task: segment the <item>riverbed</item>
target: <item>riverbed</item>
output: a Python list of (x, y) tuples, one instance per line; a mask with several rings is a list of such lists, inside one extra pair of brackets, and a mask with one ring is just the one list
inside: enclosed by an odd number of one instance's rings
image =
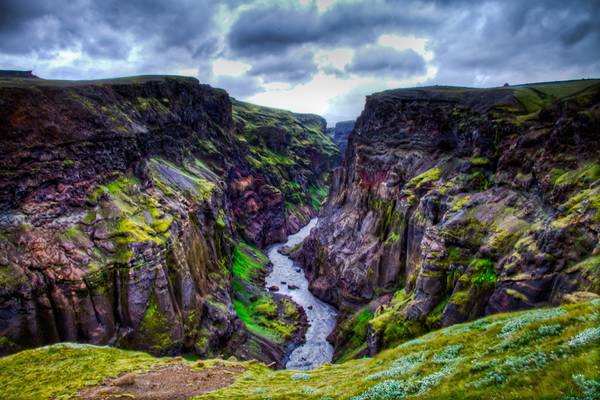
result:
[[(317, 222), (317, 217), (311, 221), (297, 233), (289, 236), (287, 242), (275, 245), (268, 249), (267, 255), (274, 267), (266, 279), (266, 287), (276, 286), (280, 289), (276, 293), (288, 295), (305, 310), (309, 325), (306, 335), (306, 342), (293, 350), (286, 365), (287, 369), (309, 370), (320, 366), (332, 360), (333, 354), (333, 347), (326, 339), (334, 328), (337, 314), (336, 309), (315, 297), (308, 289), (308, 282), (301, 267), (287, 256), (279, 253), (279, 249), (284, 246), (292, 247), (303, 241)], [(298, 286), (298, 289), (290, 289), (288, 285)]]

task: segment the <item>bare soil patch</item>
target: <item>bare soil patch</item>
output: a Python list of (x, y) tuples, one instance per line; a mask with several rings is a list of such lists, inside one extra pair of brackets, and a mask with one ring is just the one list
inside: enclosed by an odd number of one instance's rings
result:
[(203, 369), (196, 369), (183, 363), (178, 363), (161, 367), (142, 374), (129, 373), (115, 378), (108, 379), (100, 384), (83, 390), (79, 394), (79, 398), (83, 400), (126, 400), (136, 399), (141, 400), (182, 400), (224, 387), (233, 383), (236, 375), (245, 369), (239, 366), (218, 365), (214, 367)]

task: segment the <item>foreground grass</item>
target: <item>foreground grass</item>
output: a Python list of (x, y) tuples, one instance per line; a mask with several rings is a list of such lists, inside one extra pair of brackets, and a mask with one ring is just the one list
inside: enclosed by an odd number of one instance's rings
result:
[(160, 364), (162, 360), (144, 353), (128, 351), (107, 347), (64, 343), (25, 351), (0, 359), (0, 398), (5, 400), (12, 399), (69, 399), (80, 390), (86, 386), (97, 384), (106, 378), (133, 371), (144, 371), (150, 369), (153, 365)]
[[(203, 399), (347, 399), (361, 400), (414, 398), (475, 399), (487, 398), (502, 399), (600, 399), (600, 301), (593, 302), (493, 316), (433, 332), (383, 352), (374, 357), (325, 366), (312, 371), (273, 371), (258, 363), (243, 363), (246, 370), (231, 386), (199, 397)], [(40, 349), (26, 351), (0, 360), (0, 392), (4, 398), (68, 398), (84, 386), (125, 371), (148, 369), (157, 360), (144, 354), (100, 347), (56, 345)]]

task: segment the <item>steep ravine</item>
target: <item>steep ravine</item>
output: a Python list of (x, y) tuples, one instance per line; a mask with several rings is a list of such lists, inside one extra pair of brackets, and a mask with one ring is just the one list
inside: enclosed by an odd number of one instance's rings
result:
[[(326, 122), (318, 116), (290, 113), (231, 100), (225, 91), (202, 85), (192, 78), (150, 76), (97, 81), (0, 80), (0, 137), (4, 148), (0, 156), (0, 279), (0, 354), (59, 341), (78, 341), (146, 350), (158, 355), (191, 352), (200, 356), (238, 354), (247, 357), (265, 353), (269, 363), (269, 352), (248, 343), (248, 335), (232, 304), (237, 292), (232, 285), (233, 267), (241, 241), (260, 247), (283, 240), (314, 216), (326, 192), (324, 185), (337, 151), (324, 132)], [(277, 337), (274, 346), (283, 346), (286, 339)], [(293, 320), (289, 329), (300, 329)]]
[(265, 282), (268, 290), (287, 295), (303, 308), (307, 317), (308, 328), (306, 332), (304, 342), (293, 350), (289, 355), (286, 365), (287, 369), (313, 369), (331, 361), (333, 356), (333, 347), (327, 340), (335, 325), (337, 311), (330, 305), (325, 303), (317, 298), (309, 291), (308, 282), (302, 270), (286, 253), (283, 249), (287, 248), (291, 249), (300, 244), (317, 222), (316, 218), (311, 221), (297, 233), (289, 237), (287, 242), (272, 246), (267, 253), (273, 266)]
[(595, 79), (488, 89), (439, 87), (393, 90), (368, 96), (365, 108), (351, 133), (343, 166), (332, 173), (330, 195), (316, 227), (295, 256), (305, 267), (313, 294), (340, 307), (337, 327), (331, 337), (335, 345), (335, 358), (342, 360), (376, 352), (433, 329), (496, 313), (596, 298), (600, 292), (600, 83)]

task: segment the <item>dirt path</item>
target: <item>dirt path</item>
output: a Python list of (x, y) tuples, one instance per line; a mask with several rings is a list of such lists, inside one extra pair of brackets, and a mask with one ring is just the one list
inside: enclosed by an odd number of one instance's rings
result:
[(243, 371), (243, 367), (222, 365), (204, 369), (196, 369), (183, 363), (179, 363), (160, 367), (139, 375), (132, 373), (109, 379), (96, 386), (86, 388), (79, 393), (79, 398), (83, 400), (101, 399), (106, 400), (130, 400), (134, 399), (145, 400), (182, 400), (227, 386), (234, 382), (235, 376)]

